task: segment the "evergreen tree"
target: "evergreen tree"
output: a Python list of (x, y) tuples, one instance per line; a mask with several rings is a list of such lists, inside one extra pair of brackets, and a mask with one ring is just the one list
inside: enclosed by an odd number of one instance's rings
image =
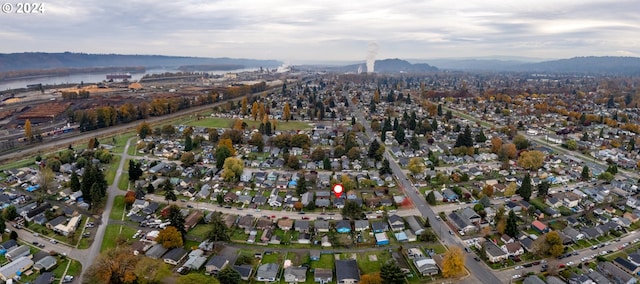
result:
[(184, 150), (184, 151), (188, 152), (193, 150), (193, 144), (192, 139), (190, 135), (188, 135), (185, 137)]
[(229, 229), (226, 225), (222, 218), (222, 213), (218, 212), (214, 212), (211, 219), (209, 225), (211, 229), (207, 234), (207, 239), (214, 242), (221, 241), (230, 241)]
[(518, 218), (515, 213), (514, 210), (511, 210), (508, 215), (508, 217), (506, 223), (505, 234), (509, 235), (509, 236), (514, 238), (518, 235), (519, 231), (517, 224)]
[(369, 110), (372, 114), (376, 112), (376, 104), (374, 100), (372, 99), (370, 102), (369, 106)]
[(546, 198), (546, 197), (548, 193), (548, 189), (550, 188), (550, 184), (548, 181), (544, 180), (537, 186), (538, 190), (538, 197), (541, 197)]
[(227, 146), (224, 145), (220, 145), (222, 146), (218, 146), (215, 152), (216, 162), (216, 168), (218, 169), (222, 169), (226, 158), (231, 157), (231, 153), (230, 148), (229, 150)]
[(143, 173), (140, 163), (136, 162), (132, 160), (129, 160), (129, 168), (128, 173), (129, 177), (129, 181), (133, 181), (132, 182), (137, 180), (141, 177)]
[(356, 124), (356, 120), (355, 116), (352, 116), (351, 121), (351, 125), (355, 125)]
[(183, 238), (186, 234), (185, 226), (185, 220), (181, 212), (180, 213), (181, 210), (176, 204), (169, 206), (168, 219), (171, 224), (169, 225), (172, 226), (176, 228), (182, 234)]
[(392, 172), (391, 170), (389, 161), (386, 159), (384, 159), (382, 163), (382, 167), (379, 169), (379, 173), (380, 175), (391, 174)]
[(375, 139), (370, 143), (367, 155), (369, 158), (373, 158), (376, 156), (377, 152), (380, 148), (380, 143), (376, 140), (378, 139)]
[(404, 273), (396, 263), (395, 261), (388, 261), (382, 265), (380, 272), (380, 276), (385, 284), (405, 284), (405, 278)]
[(233, 284), (240, 283), (241, 278), (241, 274), (231, 266), (226, 266), (226, 267), (217, 273), (216, 277), (220, 283), (221, 284)]
[(90, 190), (91, 196), (91, 203), (89, 203), (93, 206), (97, 205), (102, 199), (102, 195), (101, 191), (100, 186), (98, 183), (94, 183), (91, 188)]
[(588, 141), (589, 139), (589, 134), (586, 132), (584, 132), (582, 137), (581, 140), (582, 141)]
[(89, 162), (85, 167), (82, 177), (81, 184), (81, 190), (83, 194), (83, 198), (85, 202), (91, 204), (91, 189), (96, 180), (96, 169), (95, 165), (92, 164), (94, 163)]
[(482, 128), (480, 128), (480, 130), (478, 134), (476, 135), (475, 140), (478, 143), (483, 143), (488, 140), (487, 139), (487, 138), (483, 132)]
[(72, 192), (76, 192), (80, 190), (81, 190), (81, 186), (79, 178), (76, 172), (77, 171), (73, 171), (70, 178), (70, 188)]
[(434, 193), (432, 189), (426, 196), (426, 201), (431, 205), (436, 205), (436, 203), (437, 201)]
[(438, 129), (438, 123), (435, 117), (432, 119), (431, 126), (432, 130), (435, 131)]
[(443, 115), (442, 104), (438, 104), (437, 109), (437, 114), (438, 116), (442, 116)]
[(148, 184), (146, 189), (147, 193), (151, 194), (155, 192), (155, 189), (152, 183), (150, 183)]
[(399, 144), (403, 144), (405, 141), (405, 135), (404, 128), (401, 126), (399, 126), (396, 131), (395, 136), (396, 137), (394, 137)]
[(412, 136), (410, 144), (411, 148), (411, 149), (415, 151), (420, 149), (420, 145), (418, 139), (416, 135)]
[(324, 157), (323, 162), (323, 169), (326, 170), (331, 170), (331, 163), (329, 158), (328, 157)]
[(296, 189), (296, 193), (300, 196), (308, 191), (306, 182), (306, 178), (304, 174), (305, 173), (302, 173), (300, 178), (297, 180)]
[(399, 122), (397, 116), (395, 119), (394, 117), (393, 126), (392, 130), (397, 130), (399, 125)]
[(385, 142), (386, 140), (386, 131), (383, 131), (381, 134), (381, 142)]
[(469, 126), (467, 125), (463, 133), (459, 133), (457, 137), (456, 142), (454, 147), (462, 147), (460, 146), (469, 147), (473, 147), (473, 140)]
[(590, 171), (589, 167), (585, 165), (582, 170), (581, 175), (582, 180), (584, 181), (588, 181), (590, 177)]
[(524, 178), (520, 187), (516, 192), (518, 194), (526, 201), (528, 202), (530, 198), (532, 193), (532, 189), (531, 178), (529, 174), (527, 173)]

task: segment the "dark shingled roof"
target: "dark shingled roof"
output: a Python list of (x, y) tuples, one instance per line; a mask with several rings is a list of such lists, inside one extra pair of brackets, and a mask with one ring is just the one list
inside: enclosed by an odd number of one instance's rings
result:
[(336, 276), (338, 282), (344, 279), (353, 279), (360, 280), (360, 275), (358, 267), (356, 260), (348, 259), (350, 260), (336, 260), (335, 264), (336, 270)]

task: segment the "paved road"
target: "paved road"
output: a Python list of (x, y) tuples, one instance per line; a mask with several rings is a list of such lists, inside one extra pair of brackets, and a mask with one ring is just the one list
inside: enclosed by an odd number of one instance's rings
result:
[(127, 142), (124, 148), (122, 156), (113, 183), (108, 187), (107, 194), (107, 199), (102, 216), (101, 215), (102, 224), (97, 229), (94, 240), (90, 248), (83, 253), (86, 254), (85, 261), (83, 262), (83, 271), (79, 278), (81, 284), (84, 273), (89, 266), (91, 266), (100, 253), (100, 248), (104, 238), (104, 236), (109, 218), (114, 202), (115, 196), (124, 194), (117, 186), (121, 177), (127, 158), (128, 148), (130, 147), (130, 143), (133, 139), (137, 139), (136, 137), (132, 137)]
[[(226, 214), (248, 215), (252, 215), (256, 217), (265, 216), (271, 217), (275, 215), (275, 219), (279, 219), (285, 217), (295, 219), (309, 218), (311, 221), (319, 218), (330, 219), (342, 219), (342, 215), (338, 212), (328, 212), (324, 214), (320, 212), (307, 212), (304, 214), (289, 210), (273, 210), (261, 209), (259, 212), (254, 209), (242, 208), (241, 210), (236, 207), (228, 208), (212, 203), (193, 201), (181, 201), (173, 202), (170, 203), (183, 207), (189, 207), (196, 209), (204, 209), (210, 211), (217, 211)], [(403, 217), (408, 216), (419, 215), (420, 213), (415, 207), (410, 209), (400, 209), (393, 213)], [(164, 196), (153, 194), (147, 194), (144, 199), (160, 203), (167, 203)], [(381, 214), (374, 214), (375, 215), (383, 215)]]
[[(458, 246), (462, 248), (466, 246), (455, 234), (451, 234), (450, 228), (445, 223), (440, 220), (436, 219), (436, 215), (430, 206), (426, 201), (423, 195), (419, 193), (418, 189), (410, 182), (406, 175), (387, 150), (383, 155), (390, 163), (391, 170), (397, 178), (406, 195), (413, 203), (423, 217), (428, 219), (434, 231), (446, 246)], [(474, 254), (466, 253), (465, 265), (470, 272), (470, 276), (463, 280), (463, 283), (501, 283), (500, 279), (496, 277), (487, 265), (480, 262), (476, 262), (473, 258)], [(351, 106), (351, 111), (355, 114), (359, 122), (364, 126), (367, 136), (373, 139), (376, 137), (370, 127), (370, 123), (365, 118), (361, 110)]]

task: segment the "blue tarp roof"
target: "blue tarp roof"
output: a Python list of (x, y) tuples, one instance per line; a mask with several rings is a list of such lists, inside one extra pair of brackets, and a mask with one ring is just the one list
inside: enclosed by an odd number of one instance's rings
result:
[(32, 192), (36, 190), (41, 186), (39, 185), (34, 185), (30, 186), (26, 189), (28, 192)]

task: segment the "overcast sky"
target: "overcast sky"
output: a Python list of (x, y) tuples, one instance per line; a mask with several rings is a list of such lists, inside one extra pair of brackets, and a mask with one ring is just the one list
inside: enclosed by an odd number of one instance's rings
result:
[(44, 14), (0, 14), (0, 53), (24, 52), (28, 51), (179, 55), (188, 56), (275, 59), (295, 64), (313, 61), (364, 61), (369, 51), (378, 58), (428, 59), (433, 58), (507, 56), (547, 58), (567, 58), (577, 56), (640, 56), (640, 7), (637, 0), (483, 0), (465, 1), (457, 0), (250, 0), (190, 1), (110, 0), (96, 0), (68, 1), (44, 0)]

